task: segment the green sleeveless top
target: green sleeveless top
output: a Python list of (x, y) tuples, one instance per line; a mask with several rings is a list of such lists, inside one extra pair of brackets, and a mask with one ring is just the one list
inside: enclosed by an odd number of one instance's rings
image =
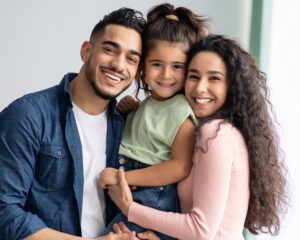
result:
[(171, 159), (172, 145), (181, 124), (189, 117), (194, 121), (195, 125), (197, 125), (197, 120), (191, 108), (184, 95), (178, 94), (173, 97), (164, 101), (157, 101), (150, 96), (140, 103), (139, 107), (135, 112), (131, 112), (127, 117), (122, 140), (119, 150), (119, 154), (126, 156), (140, 162), (152, 165)]

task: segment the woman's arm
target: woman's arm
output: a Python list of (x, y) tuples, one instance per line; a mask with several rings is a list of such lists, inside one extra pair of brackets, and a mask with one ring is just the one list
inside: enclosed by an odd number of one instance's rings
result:
[[(140, 186), (159, 186), (166, 185), (177, 182), (188, 176), (192, 165), (192, 161), (195, 138), (195, 126), (193, 122), (190, 118), (187, 118), (181, 125), (177, 133), (172, 146), (172, 159), (163, 162), (146, 168), (129, 171), (126, 172), (126, 179), (129, 185)], [(100, 177), (100, 182), (102, 187), (106, 187), (109, 185), (113, 185), (118, 183), (117, 169), (107, 168), (101, 172)]]
[[(192, 198), (193, 206), (189, 213), (184, 214), (168, 212), (164, 212), (137, 204), (133, 201), (130, 205), (128, 213), (128, 220), (137, 224), (145, 228), (152, 229), (180, 239), (212, 239), (215, 235), (219, 228), (223, 217), (227, 202), (231, 175), (231, 169), (236, 151), (234, 141), (234, 136), (230, 135), (230, 127), (222, 126), (215, 139), (209, 141), (208, 146), (208, 153), (203, 153), (200, 149), (195, 153), (192, 183)], [(204, 130), (203, 138), (207, 137)]]

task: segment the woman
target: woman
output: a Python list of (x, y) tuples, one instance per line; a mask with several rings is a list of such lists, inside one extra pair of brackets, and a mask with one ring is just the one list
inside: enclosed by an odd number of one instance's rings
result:
[(280, 158), (280, 153), (277, 136), (274, 125), (268, 110), (271, 105), (268, 98), (269, 91), (266, 85), (265, 75), (258, 69), (252, 56), (239, 46), (237, 42), (219, 35), (209, 35), (195, 44), (190, 50), (187, 61), (188, 67), (185, 89), (186, 97), (200, 122), (198, 130), (193, 161), (193, 167), (189, 176), (178, 184), (178, 194), (180, 199), (182, 213), (164, 212), (146, 207), (132, 201), (132, 197), (123, 173), (119, 173), (120, 181), (119, 186), (111, 187), (109, 193), (112, 199), (131, 222), (180, 239), (198, 239), (239, 240), (243, 239), (242, 232), (244, 225), (253, 233), (268, 232), (273, 235), (278, 234), (280, 226), (280, 213), (284, 212), (287, 201), (285, 190), (286, 182), (284, 174), (286, 169)]

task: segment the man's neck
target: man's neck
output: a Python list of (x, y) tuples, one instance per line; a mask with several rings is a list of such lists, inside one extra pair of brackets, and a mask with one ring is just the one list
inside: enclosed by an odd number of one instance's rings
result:
[(84, 79), (84, 77), (80, 72), (70, 83), (70, 88), (71, 92), (72, 100), (80, 109), (89, 114), (93, 115), (97, 115), (103, 112), (107, 106), (110, 101), (111, 100), (106, 100), (101, 98), (95, 94), (87, 79)]

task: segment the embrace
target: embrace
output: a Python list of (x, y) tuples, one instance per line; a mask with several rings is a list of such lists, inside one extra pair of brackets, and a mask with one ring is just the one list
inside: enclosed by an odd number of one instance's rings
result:
[[(117, 239), (167, 239), (242, 240), (244, 227), (255, 234), (266, 231), (275, 236), (280, 230), (280, 217), (287, 205), (285, 167), (281, 156), (278, 136), (276, 132), (265, 74), (258, 68), (252, 55), (242, 48), (238, 42), (224, 36), (210, 33), (207, 19), (184, 7), (175, 7), (170, 4), (161, 4), (150, 9), (145, 20), (140, 12), (129, 8), (122, 8), (108, 14), (96, 24), (88, 40), (82, 44), (80, 53), (83, 64), (79, 73), (67, 73), (58, 85), (45, 90), (26, 95), (14, 101), (0, 113), (0, 240), (36, 240)], [(117, 103), (116, 98), (130, 86), (135, 78), (137, 89), (136, 99), (127, 95)], [(146, 98), (141, 102), (137, 97), (142, 89)]]

